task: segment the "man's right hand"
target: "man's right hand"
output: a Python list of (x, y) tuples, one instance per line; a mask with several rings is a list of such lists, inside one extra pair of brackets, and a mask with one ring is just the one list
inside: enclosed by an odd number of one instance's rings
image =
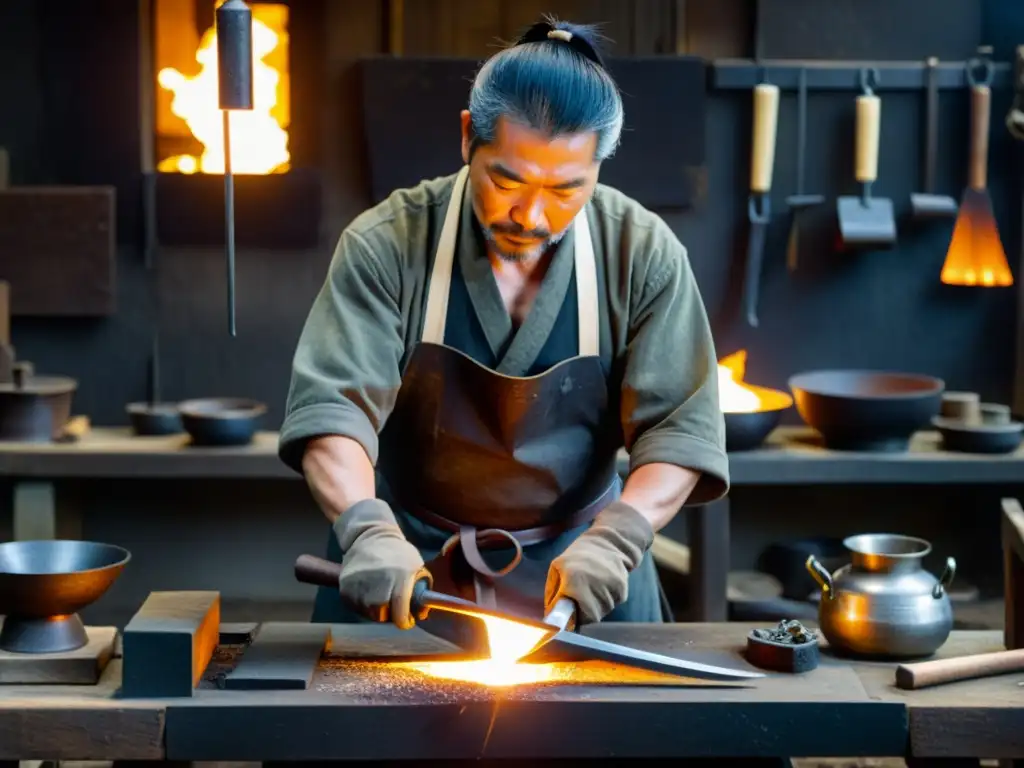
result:
[(342, 513), (333, 526), (343, 554), (342, 571), (339, 580), (339, 591), (343, 599), (368, 617), (383, 622), (390, 621), (402, 629), (412, 629), (418, 616), (414, 616), (410, 606), (414, 585), (423, 578), (432, 583), (431, 577), (418, 550), (406, 539), (387, 503), (378, 499), (368, 499), (356, 503)]

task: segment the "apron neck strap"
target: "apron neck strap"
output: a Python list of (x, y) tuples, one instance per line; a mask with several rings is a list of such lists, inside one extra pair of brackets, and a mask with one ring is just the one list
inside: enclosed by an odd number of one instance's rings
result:
[[(429, 283), (421, 342), (443, 344), (450, 292), (451, 277), (453, 269), (464, 192), (468, 177), (469, 166), (463, 166), (455, 180), (436, 250)], [(598, 294), (596, 262), (586, 206), (574, 218), (574, 258), (578, 311), (578, 355), (583, 356), (599, 356), (599, 327)]]

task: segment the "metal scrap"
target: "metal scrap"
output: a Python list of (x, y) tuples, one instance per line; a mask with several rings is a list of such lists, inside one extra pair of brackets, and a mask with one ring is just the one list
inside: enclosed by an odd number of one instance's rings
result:
[(755, 629), (752, 634), (757, 639), (780, 644), (797, 645), (812, 642), (816, 639), (816, 633), (806, 628), (798, 620), (782, 620), (776, 627), (767, 629)]

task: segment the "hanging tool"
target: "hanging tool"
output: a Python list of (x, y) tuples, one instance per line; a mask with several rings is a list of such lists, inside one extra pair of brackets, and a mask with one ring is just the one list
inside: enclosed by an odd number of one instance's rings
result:
[(951, 196), (935, 194), (937, 163), (938, 139), (938, 113), (939, 101), (938, 78), (938, 58), (930, 57), (926, 62), (926, 79), (927, 85), (925, 126), (926, 134), (924, 161), (924, 192), (911, 194), (912, 215), (917, 219), (947, 218), (956, 216), (958, 209), (957, 203)]
[(987, 186), (987, 169), (991, 106), (991, 84), (993, 69), (992, 61), (984, 56), (967, 63), (966, 74), (971, 93), (971, 139), (968, 174), (968, 184), (963, 193), (959, 212), (940, 278), (944, 284), (966, 286), (1006, 287), (1014, 283), (994, 216)]
[(218, 60), (218, 84), (219, 104), (223, 118), (223, 145), (225, 188), (225, 211), (228, 300), (228, 322), (230, 336), (236, 336), (235, 315), (235, 238), (234, 215), (234, 186), (231, 163), (230, 112), (252, 110), (254, 105), (253, 69), (252, 14), (244, 0), (226, 0), (215, 12)]
[(799, 255), (799, 234), (801, 213), (809, 208), (823, 204), (825, 199), (824, 195), (804, 194), (806, 150), (807, 88), (807, 69), (800, 69), (798, 77), (797, 148), (796, 153), (796, 193), (785, 200), (793, 213), (792, 223), (787, 245), (787, 266), (790, 271), (796, 271)]
[(840, 197), (837, 201), (837, 209), (840, 235), (843, 245), (848, 248), (875, 248), (892, 246), (897, 238), (892, 200), (872, 197), (872, 187), (877, 178), (881, 115), (881, 100), (872, 89), (878, 85), (878, 71), (872, 68), (865, 68), (860, 73), (862, 93), (856, 99), (856, 127), (855, 178), (861, 185), (862, 191), (860, 197), (848, 196)]
[[(541, 622), (483, 608), (471, 601), (429, 590), (425, 578), (415, 585), (412, 598), (413, 613), (419, 614), (427, 610), (444, 611), (474, 620), (493, 618), (538, 630), (538, 641), (521, 659), (526, 661), (543, 649), (546, 655), (551, 653), (611, 662), (648, 670), (705, 680), (741, 682), (764, 677), (762, 673), (734, 669), (685, 660), (632, 648), (582, 635), (561, 628), (570, 622), (560, 605), (548, 622)], [(310, 555), (301, 555), (296, 561), (294, 570), (296, 579), (303, 583), (337, 588), (342, 565)]]
[(757, 306), (766, 232), (770, 219), (770, 195), (775, 153), (779, 95), (779, 87), (763, 81), (754, 90), (753, 134), (752, 139), (750, 191), (748, 210), (750, 225), (744, 292), (744, 303), (747, 322), (752, 327), (758, 327)]

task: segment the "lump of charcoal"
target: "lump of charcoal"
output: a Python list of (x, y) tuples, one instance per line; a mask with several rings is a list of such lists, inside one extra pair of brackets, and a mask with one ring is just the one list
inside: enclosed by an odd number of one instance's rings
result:
[(789, 644), (793, 645), (806, 643), (815, 640), (815, 635), (798, 621), (794, 620), (782, 620), (776, 627), (768, 629), (753, 629), (753, 634), (757, 639), (781, 644)]

